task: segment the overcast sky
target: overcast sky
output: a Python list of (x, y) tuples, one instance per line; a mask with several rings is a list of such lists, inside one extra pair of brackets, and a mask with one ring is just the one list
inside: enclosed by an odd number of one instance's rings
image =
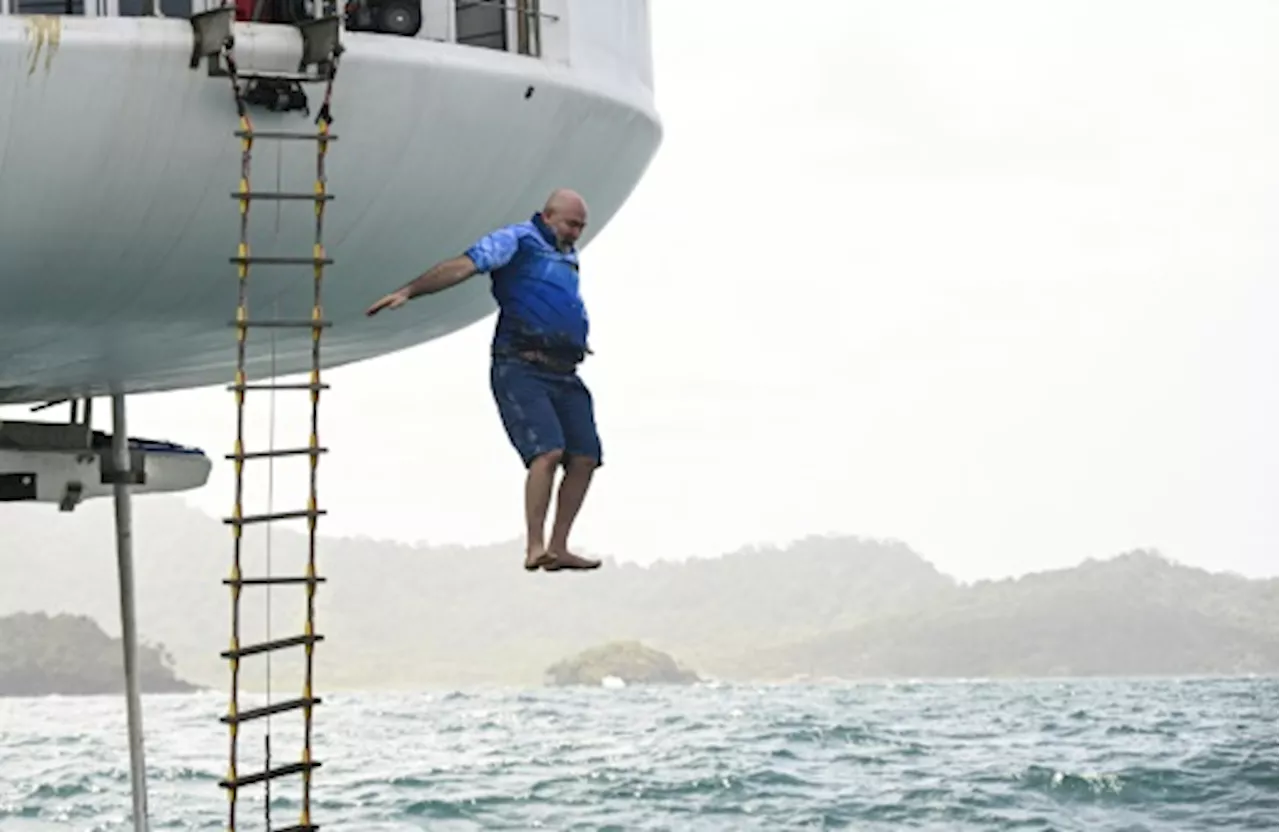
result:
[[(667, 133), (656, 161), (628, 204), (584, 253), (583, 277), (596, 351), (583, 372), (595, 392), (606, 457), (575, 537), (584, 549), (635, 561), (719, 554), (749, 543), (782, 543), (813, 532), (901, 538), (945, 571), (965, 579), (1018, 574), (1146, 546), (1206, 568), (1275, 575), (1280, 544), (1277, 241), (1277, 5), (1270, 0), (1005, 2), (809, 3), (780, 18), (778, 4), (653, 2), (657, 98)], [(487, 389), (488, 319), (452, 338), (330, 374), (321, 438), (336, 451), (322, 463), (321, 493), (327, 532), (435, 542), (487, 542), (520, 536), (522, 471), (502, 432)], [(209, 486), (187, 498), (215, 515), (229, 509), (232, 396), (218, 389), (135, 398), (130, 431), (203, 446), (221, 463)], [(305, 442), (305, 429), (280, 423), (278, 444)]]

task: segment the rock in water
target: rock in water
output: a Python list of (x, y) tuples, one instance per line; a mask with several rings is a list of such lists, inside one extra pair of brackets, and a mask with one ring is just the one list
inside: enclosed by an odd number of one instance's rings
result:
[(669, 655), (634, 641), (611, 643), (591, 648), (551, 666), (547, 671), (547, 683), (552, 686), (586, 685), (599, 687), (606, 677), (615, 677), (628, 684), (691, 684), (700, 680), (694, 671), (681, 666)]

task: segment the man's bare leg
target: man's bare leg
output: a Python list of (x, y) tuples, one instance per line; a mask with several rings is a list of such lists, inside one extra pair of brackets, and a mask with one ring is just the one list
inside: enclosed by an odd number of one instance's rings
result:
[(535, 458), (529, 466), (526, 481), (525, 493), (526, 533), (527, 545), (525, 567), (532, 572), (552, 561), (544, 542), (545, 522), (549, 507), (554, 474), (562, 457), (562, 451), (550, 451)]
[(599, 560), (584, 558), (570, 552), (568, 546), (569, 533), (586, 496), (597, 462), (592, 459), (570, 456), (557, 494), (557, 509), (549, 545), (546, 550), (554, 559), (554, 564), (546, 567), (550, 571), (561, 569), (594, 569), (601, 565)]

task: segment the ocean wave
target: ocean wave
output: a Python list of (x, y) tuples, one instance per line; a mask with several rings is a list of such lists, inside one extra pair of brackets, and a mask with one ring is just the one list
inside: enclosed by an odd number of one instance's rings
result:
[[(1054, 683), (993, 682), (843, 686), (708, 686), (610, 691), (557, 690), (341, 695), (317, 710), (314, 746), (323, 766), (314, 776), (313, 818), (324, 827), (370, 830), (457, 829), (904, 829), (1182, 830), (1211, 827), (1270, 831), (1278, 825), (1277, 687), (1274, 680), (1096, 681)], [(122, 701), (101, 697), (8, 700), (0, 714), (0, 828), (17, 832), (56, 829), (126, 831), (130, 802)], [(217, 701), (197, 695), (145, 698), (152, 827), (177, 830), (224, 829), (227, 802), (216, 782), (226, 772), (227, 734), (217, 722)], [(272, 741), (274, 764), (300, 755), (299, 725), (276, 716)], [(294, 781), (272, 785), (272, 822), (296, 817), (301, 805)], [(256, 828), (265, 809), (259, 791), (242, 795), (242, 818)], [(241, 743), (241, 772), (263, 765), (261, 740)]]

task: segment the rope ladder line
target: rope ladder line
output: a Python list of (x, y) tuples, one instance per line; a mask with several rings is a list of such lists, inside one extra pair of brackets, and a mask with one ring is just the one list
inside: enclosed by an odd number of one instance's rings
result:
[[(237, 336), (235, 381), (236, 429), (233, 454), (235, 475), (234, 502), (230, 523), (233, 529), (233, 553), (231, 575), (232, 605), (230, 650), (222, 655), (231, 661), (230, 700), (225, 721), (230, 729), (227, 778), (221, 784), (228, 792), (228, 831), (235, 832), (239, 789), (261, 781), (265, 787), (264, 816), (270, 830), (271, 779), (296, 772), (303, 776), (299, 825), (289, 830), (315, 830), (311, 820), (312, 773), (320, 764), (313, 760), (313, 707), (320, 702), (314, 698), (314, 644), (324, 638), (315, 633), (315, 590), (322, 578), (317, 577), (317, 519), (323, 512), (318, 509), (318, 460), (321, 452), (318, 437), (320, 391), (328, 386), (321, 383), (321, 330), (331, 323), (323, 319), (322, 280), (326, 257), (323, 242), (325, 203), (333, 197), (327, 193), (326, 155), (332, 138), (330, 106), (340, 46), (335, 48), (327, 66), (327, 78), (305, 78), (327, 81), (323, 101), (315, 120), (318, 129), (314, 134), (255, 133), (246, 100), (247, 86), (242, 86), (242, 78), (255, 76), (238, 72), (232, 42), (229, 38), (222, 53), (232, 84), (242, 142), (238, 199), (240, 215), (237, 255), (238, 288), (235, 325)], [(314, 239), (310, 258), (252, 258), (249, 253), (248, 224), (250, 203), (253, 196), (312, 200), (315, 212)], [(273, 317), (266, 322), (249, 321), (248, 280), (251, 262), (311, 263), (314, 287), (309, 321), (284, 321), (279, 318), (278, 299), (273, 304)], [(317, 149), (314, 187), (312, 195), (280, 193), (255, 195), (250, 186), (254, 135), (315, 141)], [(305, 517), (308, 522), (306, 570), (302, 578), (275, 578), (272, 561), (272, 529), (275, 520)], [(310, 394), (310, 428), (307, 448), (281, 451), (276, 448), (276, 390), (305, 388)], [(309, 328), (312, 338), (309, 384), (277, 384), (277, 342), (275, 328)], [(274, 504), (276, 456), (306, 454), (310, 463), (307, 510), (277, 513)], [(272, 586), (276, 583), (304, 583), (307, 592), (304, 634), (297, 638), (272, 641)], [(271, 769), (271, 715), (299, 707), (304, 715), (302, 762)], [(271, 654), (275, 649), (301, 645), (305, 651), (301, 700), (277, 703), (272, 701)], [(268, 449), (265, 453), (245, 453), (245, 400), (248, 389), (270, 389)], [(242, 648), (241, 592), (245, 584), (265, 584), (265, 643)], [(260, 774), (239, 776), (239, 723), (265, 716), (265, 768)], [(240, 711), (240, 658), (259, 652), (266, 654), (266, 707)], [(268, 459), (267, 509), (265, 514), (250, 518), (244, 514), (244, 462), (255, 457)], [(247, 330), (253, 325), (270, 327), (270, 384), (247, 384)], [(246, 579), (243, 572), (243, 527), (251, 522), (265, 522), (266, 574), (260, 578)]]

